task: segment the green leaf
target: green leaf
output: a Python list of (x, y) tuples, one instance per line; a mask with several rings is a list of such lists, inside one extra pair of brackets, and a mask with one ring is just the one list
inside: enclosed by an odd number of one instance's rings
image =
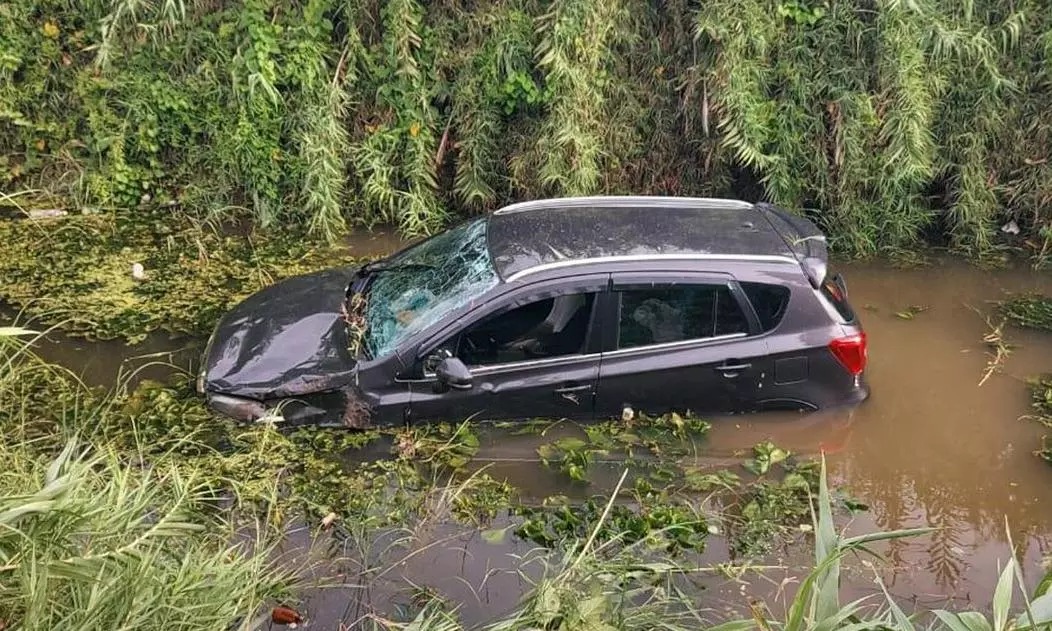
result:
[(819, 621), (812, 631), (834, 631), (842, 629), (842, 623), (850, 618), (858, 612), (862, 603), (870, 597), (866, 596), (846, 605), (838, 610), (835, 614), (825, 619)]
[(970, 631), (991, 631), (991, 627), (989, 621), (981, 614), (977, 612), (963, 612), (958, 614), (958, 618), (965, 623)]
[(1011, 606), (1014, 577), (1014, 558), (1010, 558), (1001, 573), (994, 594), (992, 603), (994, 631), (1004, 631), (1008, 620), (1009, 610)]
[[(1030, 604), (1030, 611), (1033, 617), (1033, 625), (1040, 626), (1046, 625), (1052, 623), (1052, 593), (1046, 593), (1033, 600)], [(1015, 631), (1023, 631), (1026, 629), (1032, 628), (1031, 621), (1025, 612), (1016, 617), (1014, 627)]]
[(920, 528), (903, 529), (891, 531), (872, 533), (847, 538), (842, 541), (842, 546), (847, 547), (858, 547), (871, 542), (896, 539), (921, 535), (933, 532), (938, 529), (931, 527), (918, 527)]
[(0, 327), (0, 337), (9, 337), (29, 335), (38, 335), (40, 334), (36, 331), (20, 327), (10, 326)]
[(951, 631), (972, 631), (964, 621), (959, 618), (957, 614), (944, 610), (936, 610), (932, 613)]
[(488, 543), (494, 545), (499, 545), (504, 543), (508, 532), (516, 526), (513, 525), (503, 528), (488, 529), (481, 532), (481, 537)]
[[(1049, 570), (1039, 583), (1035, 589), (1034, 594), (1035, 599), (1048, 594), (1052, 588), (1052, 570)], [(1052, 393), (1052, 389), (1048, 392)]]
[(558, 440), (554, 443), (555, 447), (564, 451), (573, 451), (580, 450), (587, 447), (587, 442), (577, 437), (567, 437)]
[(885, 596), (886, 601), (896, 622), (896, 631), (903, 631), (916, 629), (911, 620), (902, 610), (893, 599), (883, 583), (877, 575), (876, 580)]
[[(828, 487), (826, 461), (823, 454), (819, 481), (818, 518), (815, 526), (816, 540), (816, 562), (820, 567), (828, 560), (838, 553), (838, 541), (833, 522), (831, 501)], [(839, 594), (839, 564), (830, 564), (828, 569), (818, 579), (817, 589), (816, 618), (820, 620), (832, 616), (839, 608), (838, 598)]]
[(706, 631), (750, 631), (756, 628), (757, 624), (755, 620), (747, 619), (749, 620), (738, 620), (730, 621), (711, 627), (707, 627)]

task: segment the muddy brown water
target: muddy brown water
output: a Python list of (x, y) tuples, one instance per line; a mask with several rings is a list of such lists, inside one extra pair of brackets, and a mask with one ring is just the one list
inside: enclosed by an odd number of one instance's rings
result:
[[(937, 528), (932, 534), (872, 546), (888, 560), (883, 564), (852, 557), (844, 561), (842, 602), (879, 593), (876, 572), (904, 607), (968, 607), (987, 610), (999, 572), (1010, 553), (1009, 532), (1031, 591), (1043, 575), (1046, 556), (1052, 554), (1052, 467), (1032, 454), (1044, 433), (1039, 425), (1024, 418), (1030, 411), (1026, 378), (1052, 370), (1052, 335), (1005, 327), (1005, 341), (1014, 347), (1001, 369), (983, 381), (991, 356), (983, 338), (990, 330), (986, 318), (998, 323), (992, 303), (1014, 292), (1052, 292), (1052, 275), (1025, 270), (983, 271), (958, 261), (938, 260), (928, 267), (903, 270), (880, 264), (842, 264), (852, 300), (869, 336), (871, 399), (854, 409), (810, 414), (771, 414), (718, 418), (694, 458), (713, 467), (737, 466), (755, 444), (767, 439), (804, 457), (826, 453), (834, 484), (870, 507), (840, 525), (850, 534), (928, 526)], [(528, 584), (518, 573), (523, 565), (518, 559), (534, 547), (510, 537), (499, 546), (485, 541), (477, 532), (458, 532), (448, 527), (440, 533), (453, 538), (403, 562), (393, 575), (433, 587), (459, 605), (462, 618), (478, 623), (511, 608)], [(621, 472), (616, 463), (593, 467), (589, 488), (568, 484), (566, 477), (538, 466), (535, 449), (573, 430), (554, 426), (545, 436), (515, 435), (507, 431), (486, 430), (476, 460), (491, 476), (508, 478), (524, 496), (538, 498), (558, 494), (580, 497), (612, 487)], [(811, 538), (801, 533), (796, 542), (756, 562), (774, 567), (733, 580), (708, 578), (698, 602), (715, 617), (726, 610), (744, 613), (750, 597), (765, 596), (776, 610), (789, 599), (812, 562)], [(371, 606), (406, 596), (376, 584), (364, 603), (331, 593), (312, 605), (318, 620), (352, 619)], [(729, 557), (726, 541), (713, 536), (698, 566), (726, 561)], [(925, 308), (910, 320), (895, 315), (912, 307)]]
[[(850, 534), (922, 526), (936, 527), (934, 533), (875, 547), (889, 559), (878, 571), (892, 593), (909, 605), (988, 608), (1001, 563), (1010, 556), (1009, 531), (1030, 589), (1042, 578), (1044, 557), (1052, 554), (1052, 467), (1033, 455), (1043, 433), (1039, 424), (1021, 418), (1030, 412), (1025, 378), (1052, 370), (1052, 335), (1005, 327), (1005, 340), (1015, 346), (1001, 369), (980, 385), (990, 357), (982, 337), (990, 331), (984, 317), (996, 318), (991, 303), (1011, 292), (1037, 291), (1052, 294), (1052, 274), (1024, 270), (984, 271), (955, 260), (938, 260), (928, 268), (898, 269), (882, 264), (842, 264), (852, 300), (869, 336), (871, 399), (853, 410), (809, 414), (773, 414), (713, 419), (713, 428), (696, 457), (715, 466), (735, 466), (757, 441), (769, 440), (802, 455), (827, 454), (834, 482), (870, 507), (843, 525)], [(417, 534), (425, 550), (393, 565), (383, 580), (364, 586), (325, 589), (311, 593), (304, 605), (317, 628), (336, 628), (376, 609), (410, 600), (401, 578), (435, 588), (460, 606), (465, 621), (481, 622), (512, 607), (528, 585), (516, 570), (533, 546), (510, 537), (497, 545), (441, 522)], [(494, 477), (505, 477), (526, 496), (541, 498), (552, 494), (584, 495), (609, 488), (619, 475), (616, 465), (598, 465), (590, 488), (569, 487), (565, 478), (538, 465), (535, 448), (558, 435), (559, 428), (542, 437), (487, 430), (477, 460)], [(161, 360), (191, 369), (199, 345), (153, 338), (147, 348), (66, 340), (52, 334), (42, 353), (96, 383), (111, 383), (119, 370)], [(752, 573), (739, 582), (714, 579), (698, 599), (705, 607), (740, 609), (752, 594), (784, 599), (807, 568), (811, 553), (807, 536), (761, 562), (782, 567), (761, 577)], [(844, 601), (878, 592), (873, 570), (859, 559), (849, 559), (844, 576)], [(351, 245), (378, 254), (401, 245), (392, 233)], [(715, 563), (728, 559), (725, 542), (714, 536), (699, 563)], [(909, 320), (894, 315), (913, 306), (926, 308)], [(290, 538), (290, 549), (304, 546), (303, 535)], [(352, 578), (352, 567), (339, 569)]]

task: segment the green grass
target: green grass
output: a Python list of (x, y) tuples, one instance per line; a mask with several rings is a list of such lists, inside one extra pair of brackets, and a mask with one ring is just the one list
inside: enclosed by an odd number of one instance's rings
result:
[(179, 629), (256, 628), (277, 599), (286, 598), (294, 582), (295, 568), (281, 566), (274, 553), (278, 539), (266, 524), (240, 520), (220, 508), (216, 490), (207, 474), (166, 457), (153, 457), (148, 467), (129, 461), (126, 456), (72, 442), (50, 462), (25, 445), (5, 443), (0, 449), (6, 467), (0, 477), (0, 611), (21, 629)]
[(1044, 331), (1052, 332), (1052, 298), (1038, 294), (1026, 294), (1002, 301), (998, 306), (1001, 313), (1009, 322), (1017, 326)]
[[(182, 457), (178, 440), (158, 450), (122, 449), (69, 432), (68, 439), (61, 436), (74, 416), (87, 426), (106, 410), (89, 400), (91, 394), (68, 384), (67, 377), (32, 357), (19, 339), (35, 333), (11, 327), (0, 329), (0, 419), (5, 435), (0, 451), (4, 466), (0, 474), (0, 609), (4, 622), (20, 629), (258, 629), (273, 604), (288, 597), (296, 581), (297, 568), (283, 566), (275, 552), (282, 533), (272, 527), (265, 513), (244, 513), (237, 508), (238, 484), (218, 486), (211, 471)], [(49, 382), (52, 395), (61, 384), (68, 396), (34, 400), (23, 395), (27, 381), (36, 386)], [(277, 497), (277, 481), (271, 480), (265, 495)]]

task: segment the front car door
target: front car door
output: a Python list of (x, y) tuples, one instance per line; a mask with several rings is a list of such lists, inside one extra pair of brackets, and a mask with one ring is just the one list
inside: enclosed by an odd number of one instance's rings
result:
[[(608, 290), (609, 274), (599, 274), (550, 281), (514, 289), (477, 309), (437, 336), (434, 343), (424, 343), (419, 349), (410, 384), (411, 423), (438, 420), (556, 418), (590, 418), (593, 413), (595, 392), (599, 373), (601, 336), (597, 323), (601, 298)], [(471, 389), (439, 391), (433, 372), (434, 367), (444, 356), (457, 356), (472, 371)]]
[(767, 346), (764, 339), (755, 337), (758, 327), (755, 315), (737, 283), (729, 275), (682, 273), (615, 273), (605, 309), (605, 320), (608, 324), (597, 396), (596, 415), (602, 417), (619, 416), (626, 406), (650, 414), (661, 414), (672, 410), (708, 414), (734, 413), (751, 409), (769, 371), (766, 365)]

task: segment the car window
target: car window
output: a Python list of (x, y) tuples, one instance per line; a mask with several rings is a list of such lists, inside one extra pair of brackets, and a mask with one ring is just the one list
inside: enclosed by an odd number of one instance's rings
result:
[(369, 289), (365, 311), (365, 348), (370, 357), (380, 357), (392, 351), (407, 337), (438, 321), (452, 311), (495, 286), (499, 280), (490, 258), (486, 238), (486, 219), (482, 218), (467, 223), (429, 239), (384, 262), (383, 267), (377, 271)]
[(845, 323), (850, 323), (854, 321), (856, 316), (847, 300), (846, 291), (842, 283), (840, 276), (830, 271), (827, 275), (820, 288), (820, 293), (824, 296), (826, 300), (832, 304)]
[(744, 282), (740, 284), (753, 307), (759, 319), (762, 329), (765, 333), (775, 328), (782, 319), (789, 301), (790, 290), (785, 286), (760, 283)]
[(485, 366), (580, 354), (584, 350), (590, 318), (596, 293), (576, 293), (533, 301), (474, 324), (459, 334), (453, 344), (457, 356), (468, 366)]
[(619, 322), (619, 348), (628, 348), (748, 332), (747, 321), (737, 301), (726, 285), (702, 285), (698, 284), (640, 289), (629, 289), (620, 291), (621, 303)]

